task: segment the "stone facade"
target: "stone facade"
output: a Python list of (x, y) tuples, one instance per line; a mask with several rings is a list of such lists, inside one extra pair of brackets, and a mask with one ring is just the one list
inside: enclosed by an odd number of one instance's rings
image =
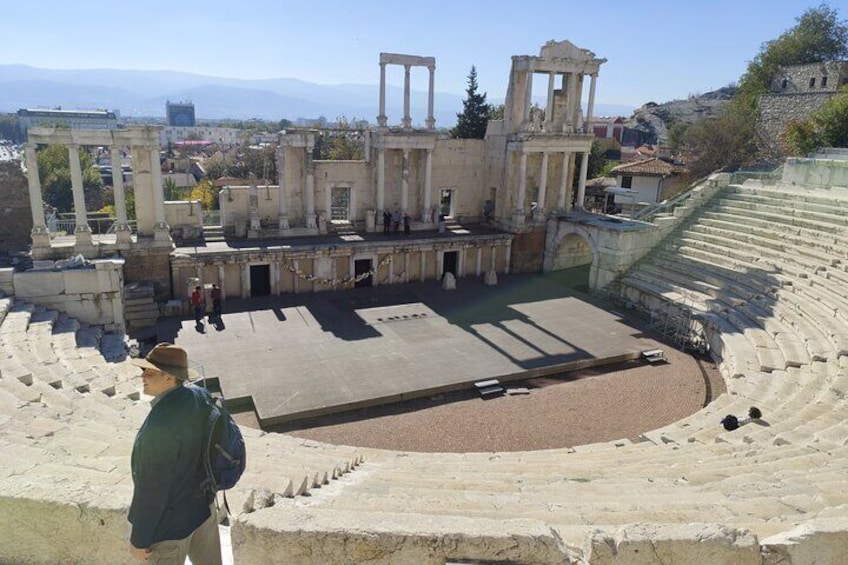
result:
[(14, 274), (14, 296), (18, 299), (37, 304), (61, 312), (90, 324), (102, 325), (109, 331), (125, 332), (123, 291), (124, 277), (124, 260), (98, 260), (88, 267), (59, 269), (55, 267), (51, 268), (42, 268), (38, 264), (34, 269)]
[(770, 93), (761, 96), (759, 100), (760, 113), (758, 131), (761, 141), (767, 150), (776, 155), (782, 155), (779, 138), (785, 128), (791, 121), (808, 119), (809, 115), (822, 106), (838, 92), (840, 88), (848, 84), (848, 61), (830, 61), (819, 63), (782, 67), (773, 80)]
[(25, 251), (30, 243), (30, 233), (33, 226), (27, 187), (27, 180), (19, 161), (0, 161), (0, 255), (18, 251)]

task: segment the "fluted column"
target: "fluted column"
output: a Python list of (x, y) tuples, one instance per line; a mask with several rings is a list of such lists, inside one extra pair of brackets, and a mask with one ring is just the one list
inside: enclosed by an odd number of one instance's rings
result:
[(380, 63), (380, 82), (379, 105), (379, 114), (377, 117), (379, 127), (386, 127), (387, 123), (387, 117), (385, 113), (386, 99), (386, 63)]
[(377, 200), (376, 205), (377, 209), (380, 213), (385, 210), (384, 197), (385, 199), (385, 149), (381, 148), (377, 150), (377, 185), (376, 196)]
[(545, 131), (550, 132), (551, 130), (551, 125), (554, 119), (554, 92), (556, 73), (552, 70), (549, 74), (548, 87), (545, 121)]
[(549, 157), (547, 152), (543, 152), (539, 181), (539, 189), (537, 197), (537, 205), (533, 216), (534, 221), (540, 221), (544, 219), (545, 213), (545, 209), (548, 169), (548, 161)]
[(305, 148), (306, 188), (305, 186), (306, 196), (305, 208), (306, 224), (306, 228), (316, 228), (317, 226), (315, 215), (315, 193), (314, 170), (314, 163), (312, 155), (313, 148), (313, 144), (308, 144)]
[(221, 291), (221, 295), (222, 303), (226, 297), (225, 274), (225, 269), (224, 265), (217, 265), (218, 279), (218, 285)]
[(515, 196), (515, 206), (513, 214), (513, 223), (514, 227), (520, 227), (524, 224), (525, 216), (524, 205), (526, 193), (527, 154), (522, 150), (519, 156), (519, 167), (517, 189), (517, 193)]
[(578, 191), (576, 205), (577, 209), (584, 209), (585, 193), (586, 180), (588, 167), (589, 152), (585, 151), (582, 156), (579, 180), (578, 183)]
[(288, 230), (290, 226), (287, 214), (286, 187), (286, 146), (280, 146), (277, 150), (278, 193), (278, 230)]
[[(27, 174), (29, 198), (33, 225), (32, 234), (44, 235), (48, 233), (44, 215), (44, 211), (40, 180), (37, 161), (37, 150), (35, 144), (29, 143), (25, 147), (25, 154), (27, 170)], [(49, 238), (46, 245), (49, 247)]]
[(87, 247), (93, 245), (91, 229), (87, 222), (87, 214), (85, 201), (83, 181), (79, 156), (79, 146), (75, 144), (69, 144), (67, 147), (69, 154), (70, 169), (75, 218), (75, 247)]
[(424, 193), (423, 208), (421, 212), (421, 217), (422, 221), (432, 221), (431, 214), (431, 195), (432, 173), (432, 159), (433, 149), (427, 149), (426, 152), (425, 168), (424, 187)]
[(429, 76), (428, 101), (428, 115), (425, 124), (427, 129), (431, 130), (434, 129), (435, 122), (434, 113), (434, 84), (435, 66), (428, 66)]
[(121, 164), (121, 150), (119, 146), (113, 145), (110, 149), (110, 158), (112, 170), (113, 187), (113, 191), (116, 214), (116, 243), (122, 245), (131, 243), (131, 229), (128, 223), (126, 204), (126, 199), (123, 181), (123, 172)]
[(576, 129), (578, 124), (579, 102), (579, 98), (578, 89), (579, 81), (577, 73), (571, 73), (569, 79), (569, 96), (568, 100), (569, 116), (569, 122), (573, 132)]
[(593, 133), (592, 125), (594, 106), (595, 92), (596, 88), (597, 74), (592, 74), (591, 78), (588, 105), (586, 118), (584, 126), (584, 132), (589, 133)]
[(566, 196), (569, 177), (570, 153), (565, 151), (562, 155), (562, 172), (557, 195), (557, 211), (566, 211)]
[(525, 73), (525, 80), (523, 118), (523, 126), (526, 127), (530, 120), (532, 101), (532, 86), (533, 74), (530, 70)]
[(152, 147), (149, 149), (151, 164), (151, 175), (153, 191), (154, 213), (156, 228), (163, 228), (168, 229), (166, 221), (164, 203), (164, 196), (162, 180), (161, 167), (159, 159), (159, 147)]
[(403, 127), (407, 129), (411, 128), (410, 103), (410, 95), (411, 91), (410, 86), (410, 72), (411, 68), (410, 65), (404, 65), (404, 108)]
[(403, 149), (402, 154), (401, 188), (401, 207), (402, 211), (407, 212), (408, 210), (408, 198), (409, 186), (408, 182), (409, 172), (409, 149)]

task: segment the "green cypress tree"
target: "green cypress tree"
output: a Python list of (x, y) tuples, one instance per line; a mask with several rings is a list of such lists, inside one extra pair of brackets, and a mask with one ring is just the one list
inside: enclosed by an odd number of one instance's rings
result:
[(468, 86), (466, 90), (466, 98), (463, 102), (463, 112), (457, 114), (458, 121), (456, 126), (450, 132), (451, 138), (464, 139), (484, 139), (489, 117), (489, 107), (486, 102), (486, 93), (478, 94), (477, 74), (475, 66), (472, 66), (468, 79)]

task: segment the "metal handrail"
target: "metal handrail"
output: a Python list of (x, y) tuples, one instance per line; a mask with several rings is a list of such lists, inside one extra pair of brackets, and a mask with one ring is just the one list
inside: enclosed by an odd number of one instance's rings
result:
[(693, 182), (686, 191), (670, 199), (648, 206), (637, 211), (629, 217), (634, 220), (649, 221), (658, 214), (667, 211), (671, 211), (693, 196), (695, 187), (696, 188), (708, 180), (711, 175), (708, 175)]

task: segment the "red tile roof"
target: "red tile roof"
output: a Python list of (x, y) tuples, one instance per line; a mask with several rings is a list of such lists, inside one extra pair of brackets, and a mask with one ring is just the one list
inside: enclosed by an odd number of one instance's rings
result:
[(618, 174), (655, 176), (662, 176), (669, 175), (680, 172), (678, 168), (657, 158), (652, 158), (624, 164), (617, 166), (610, 171)]

